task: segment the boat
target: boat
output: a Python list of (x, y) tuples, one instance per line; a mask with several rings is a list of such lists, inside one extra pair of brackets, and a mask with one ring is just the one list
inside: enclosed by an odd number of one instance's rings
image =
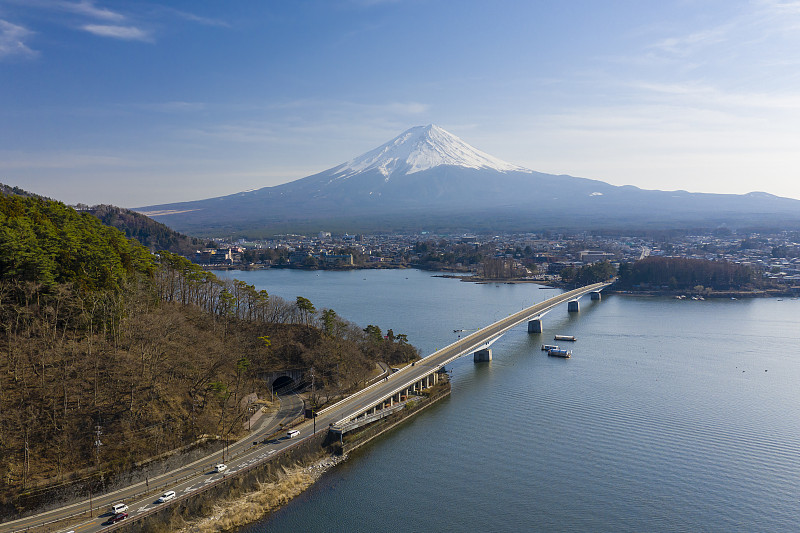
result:
[(555, 350), (559, 349), (559, 346), (557, 345), (543, 344), (541, 348), (542, 351), (547, 351), (557, 349)]
[(571, 335), (555, 335), (554, 340), (567, 341), (576, 341), (576, 337)]
[(552, 349), (547, 352), (548, 356), (552, 356), (566, 358), (570, 358), (572, 353), (571, 350), (561, 349)]

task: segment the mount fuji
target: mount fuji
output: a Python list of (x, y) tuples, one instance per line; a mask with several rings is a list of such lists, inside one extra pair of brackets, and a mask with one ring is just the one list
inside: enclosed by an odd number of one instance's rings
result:
[(473, 147), (436, 125), (413, 127), (383, 145), (329, 170), (281, 185), (204, 200), (142, 207), (135, 210), (188, 234), (260, 236), (273, 233), (329, 230), (347, 232), (436, 230), (441, 231), (535, 231), (541, 229), (578, 229), (712, 227), (719, 225), (784, 227), (800, 225), (800, 201), (759, 193), (728, 195), (646, 190), (631, 186), (614, 186), (602, 181), (540, 173), (500, 160)]

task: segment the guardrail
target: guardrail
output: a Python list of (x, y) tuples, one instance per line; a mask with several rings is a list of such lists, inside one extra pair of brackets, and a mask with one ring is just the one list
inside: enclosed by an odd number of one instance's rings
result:
[(330, 430), (337, 433), (345, 433), (350, 430), (383, 418), (395, 412), (404, 408), (406, 403), (405, 401), (396, 404), (390, 407), (386, 407), (377, 412), (362, 418), (358, 418), (342, 424), (337, 423), (330, 427)]
[[(154, 495), (167, 489), (168, 487), (173, 486), (208, 471), (208, 468), (197, 468), (186, 474), (181, 476), (171, 475), (155, 483), (151, 483), (147, 481), (137, 483), (114, 492), (97, 495), (98, 498), (106, 497), (122, 490), (133, 487), (144, 485), (146, 488), (139, 492), (134, 492), (131, 496), (119, 501), (130, 500), (134, 500), (140, 497), (150, 494)], [(66, 522), (79, 517), (84, 516), (88, 513), (92, 519), (96, 517), (90, 515), (96, 511), (100, 512), (104, 506), (92, 507), (87, 510), (79, 511), (61, 517), (43, 521), (35, 524), (11, 531), (25, 531), (35, 528), (40, 528), (62, 522)], [(281, 454), (306, 440), (305, 438), (250, 466), (254, 467)], [(252, 453), (254, 449), (252, 445), (243, 449), (229, 456), (229, 461), (234, 460), (245, 454)], [(283, 428), (265, 437), (265, 441), (271, 439), (284, 432)], [(204, 486), (196, 491), (177, 498), (171, 502), (179, 501), (199, 491), (205, 490)], [(212, 457), (221, 452), (217, 451), (207, 457), (202, 458), (194, 462), (207, 462)], [(254, 436), (247, 436), (235, 442), (241, 442), (252, 439)], [(131, 517), (130, 517), (120, 524), (132, 523)], [(79, 502), (74, 506), (83, 506), (87, 502)], [(160, 507), (153, 509), (153, 511), (164, 508), (166, 504), (162, 504)], [(284, 427), (292, 427), (293, 423), (289, 423)], [(322, 429), (311, 435), (312, 437), (324, 429)], [(0, 529), (2, 529), (4, 524), (0, 522)], [(116, 527), (116, 524), (108, 527)], [(239, 473), (238, 469), (234, 475)], [(213, 486), (215, 482), (208, 485)], [(102, 513), (96, 516), (102, 516)]]
[[(328, 428), (323, 428), (302, 439), (282, 449), (255, 463), (239, 469), (232, 473), (224, 474), (221, 479), (208, 483), (203, 486), (186, 493), (166, 503), (145, 511), (116, 524), (107, 527), (104, 531), (112, 531), (123, 527), (133, 522), (140, 520), (158, 512), (168, 506), (201, 494), (206, 491), (227, 481), (232, 477), (243, 475), (256, 468), (281, 456), (307, 442), (307, 440), (316, 436), (322, 432), (328, 431)], [(252, 453), (253, 449), (251, 448), (243, 452), (239, 453), (236, 457), (248, 452)], [(188, 476), (181, 481), (183, 481), (193, 476)]]

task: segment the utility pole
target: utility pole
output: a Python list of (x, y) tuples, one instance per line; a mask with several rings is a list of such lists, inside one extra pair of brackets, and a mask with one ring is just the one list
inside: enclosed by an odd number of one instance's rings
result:
[(96, 440), (95, 438), (96, 458), (96, 466), (99, 465), (99, 450), (102, 443), (100, 440), (100, 436), (102, 433), (102, 425), (96, 425), (95, 428)]
[(311, 407), (312, 416), (313, 424), (313, 432), (316, 433), (315, 425), (316, 417), (315, 408), (316, 404), (315, 397), (315, 378), (314, 369), (312, 365), (311, 370), (312, 384)]
[(191, 395), (192, 403), (191, 421), (192, 427), (192, 433), (193, 439), (197, 440), (197, 433), (195, 427), (195, 412), (197, 404), (195, 397), (194, 399), (194, 394), (193, 391)]
[(28, 434), (28, 429), (26, 425), (25, 430), (24, 453), (23, 476), (23, 489), (27, 488), (27, 481), (29, 469), (29, 457)]

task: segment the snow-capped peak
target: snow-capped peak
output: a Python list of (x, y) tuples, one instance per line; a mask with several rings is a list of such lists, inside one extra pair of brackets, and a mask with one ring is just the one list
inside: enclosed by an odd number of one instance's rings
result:
[(474, 148), (456, 136), (435, 125), (412, 127), (385, 144), (358, 157), (334, 169), (334, 180), (343, 179), (367, 171), (376, 169), (388, 179), (395, 174), (411, 174), (443, 165), (451, 165), (477, 169), (493, 169), (501, 172), (514, 171), (530, 172), (529, 170), (503, 161)]

